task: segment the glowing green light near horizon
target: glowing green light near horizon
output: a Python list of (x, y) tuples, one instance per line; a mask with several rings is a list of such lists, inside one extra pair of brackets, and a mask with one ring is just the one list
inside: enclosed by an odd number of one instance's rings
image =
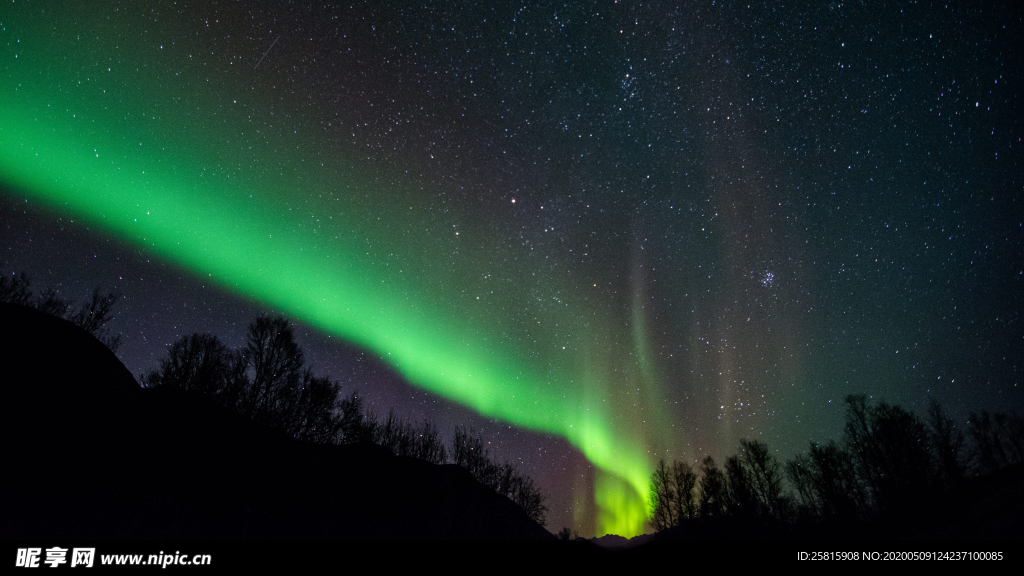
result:
[[(627, 535), (642, 533), (648, 464), (644, 450), (635, 445), (631, 431), (615, 429), (606, 403), (585, 400), (588, 391), (607, 390), (611, 383), (595, 381), (599, 375), (578, 387), (558, 385), (559, 376), (544, 374), (506, 351), (517, 348), (514, 343), (491, 343), (479, 326), (468, 328), (465, 319), (433, 314), (424, 298), (391, 292), (387, 282), (375, 279), (372, 266), (356, 265), (357, 257), (310, 245), (316, 234), (292, 233), (300, 223), (267, 207), (249, 208), (221, 195), (200, 193), (183, 197), (174, 191), (197, 187), (194, 182), (166, 180), (157, 175), (143, 181), (141, 166), (127, 161), (105, 166), (93, 152), (71, 142), (37, 140), (11, 114), (3, 115), (3, 137), (0, 141), (0, 173), (27, 193), (53, 207), (90, 220), (129, 241), (138, 243), (227, 287), (259, 299), (315, 325), (377, 351), (415, 383), (488, 414), (526, 427), (565, 436), (604, 471), (596, 487), (602, 531)], [(21, 135), (20, 146), (12, 146), (11, 133)], [(565, 367), (553, 367), (568, 376)]]
[[(487, 234), (487, 227), (433, 212), (423, 197), (396, 178), (383, 180), (368, 175), (373, 166), (355, 168), (338, 158), (313, 165), (297, 154), (276, 151), (317, 148), (281, 131), (252, 155), (273, 158), (289, 172), (273, 175), (271, 170), (218, 169), (226, 163), (242, 164), (240, 153), (214, 137), (196, 139), (205, 121), (193, 117), (193, 128), (154, 122), (155, 96), (117, 82), (55, 91), (42, 73), (52, 62), (21, 45), (17, 64), (7, 51), (0, 97), (0, 178), (49, 207), (79, 217), (236, 292), (256, 298), (288, 314), (376, 351), (416, 384), (488, 415), (528, 428), (565, 437), (599, 468), (594, 487), (599, 513), (597, 532), (631, 536), (643, 532), (648, 492), (648, 445), (665, 419), (653, 402), (639, 407), (649, 417), (642, 422), (616, 404), (615, 395), (620, 389), (656, 392), (658, 384), (634, 301), (633, 328), (623, 326), (598, 295), (575, 293), (571, 278), (552, 268), (529, 268)], [(531, 294), (521, 283), (498, 282), (493, 276), (529, 278), (532, 287), (561, 295), (557, 302)], [(222, 132), (243, 133), (251, 127), (239, 116), (227, 116)]]

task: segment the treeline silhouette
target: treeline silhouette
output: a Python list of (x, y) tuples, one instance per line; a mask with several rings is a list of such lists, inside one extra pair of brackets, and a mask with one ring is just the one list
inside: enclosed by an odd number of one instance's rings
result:
[[(319, 444), (374, 443), (400, 456), (412, 457), (435, 464), (455, 464), (468, 470), (477, 481), (514, 502), (541, 526), (545, 525), (545, 499), (531, 478), (509, 462), (495, 463), (476, 430), (456, 427), (451, 445), (446, 445), (437, 427), (425, 421), (417, 425), (397, 416), (392, 409), (384, 419), (365, 409), (358, 394), (343, 395), (341, 385), (326, 376), (316, 376), (304, 363), (304, 354), (295, 340), (293, 328), (284, 317), (258, 317), (248, 328), (246, 345), (232, 351), (214, 335), (195, 333), (174, 341), (158, 368), (138, 378), (143, 388), (171, 387), (206, 395), (216, 403), (257, 422), (283, 431), (298, 440)], [(104, 325), (112, 319), (112, 308), (120, 296), (95, 289), (90, 300), (78, 306), (49, 289), (35, 296), (27, 274), (0, 275), (0, 302), (29, 306), (80, 326), (116, 353), (121, 337), (110, 335)]]
[(809, 534), (826, 527), (838, 535), (863, 535), (863, 528), (881, 522), (893, 527), (931, 522), (939, 524), (964, 510), (965, 503), (983, 498), (968, 487), (969, 479), (996, 472), (1024, 461), (1024, 418), (1006, 414), (971, 414), (967, 434), (933, 402), (925, 422), (901, 407), (881, 402), (874, 406), (863, 396), (852, 395), (846, 398), (846, 424), (843, 439), (811, 444), (808, 451), (782, 464), (764, 442), (741, 440), (739, 453), (729, 457), (720, 468), (711, 456), (705, 457), (695, 470), (689, 463), (660, 461), (651, 476), (651, 522), (657, 531), (693, 534), (691, 529), (718, 529), (728, 533), (753, 529), (757, 534), (784, 534), (788, 530)]
[(456, 464), (466, 469), (480, 482), (519, 505), (533, 520), (544, 526), (546, 509), (542, 495), (532, 479), (507, 462), (500, 465), (493, 461), (480, 436), (462, 426), (456, 428), (451, 445), (446, 445), (437, 427), (426, 421), (416, 425), (390, 411), (384, 419), (364, 409), (361, 398), (355, 393), (343, 396), (341, 385), (326, 376), (316, 376), (304, 363), (302, 350), (295, 341), (293, 328), (284, 317), (259, 317), (249, 326), (246, 345), (240, 349), (230, 351), (215, 335), (195, 334), (182, 337), (172, 345), (157, 369), (141, 376), (140, 383), (147, 388), (169, 386), (208, 395), (217, 403), (245, 417), (280, 430), (299, 440), (322, 444), (373, 443), (389, 449), (398, 456), (408, 456), (436, 464)]
[(95, 288), (89, 300), (77, 306), (71, 301), (60, 297), (57, 292), (51, 288), (45, 290), (39, 295), (34, 294), (29, 277), (23, 272), (18, 274), (0, 275), (0, 302), (29, 306), (73, 323), (89, 332), (114, 352), (119, 348), (121, 335), (111, 335), (104, 325), (113, 319), (112, 308), (121, 295), (112, 292), (103, 295), (99, 287)]

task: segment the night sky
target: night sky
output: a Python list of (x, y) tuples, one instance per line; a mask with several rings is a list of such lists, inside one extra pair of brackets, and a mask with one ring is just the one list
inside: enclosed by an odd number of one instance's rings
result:
[(97, 285), (124, 294), (109, 329), (124, 336), (119, 356), (134, 375), (152, 370), (175, 339), (200, 330), (241, 347), (248, 324), (260, 313), (280, 313), (295, 321), (308, 364), (364, 397), (371, 410), (433, 421), (448, 433), (462, 422), (480, 431), (496, 459), (517, 462), (548, 497), (548, 528), (574, 527), (584, 536), (641, 533), (648, 476), (657, 458), (724, 461), (744, 438), (764, 440), (783, 459), (842, 433), (845, 396), (861, 393), (923, 414), (934, 399), (964, 426), (971, 411), (1020, 411), (1024, 402), (1024, 210), (1022, 206), (1020, 15), (994, 6), (939, 8), (914, 2), (755, 4), (728, 2), (244, 2), (98, 1), (74, 7), (63, 1), (5, 1), (0, 10), (0, 255), (3, 273), (26, 271), (34, 285), (80, 301)]

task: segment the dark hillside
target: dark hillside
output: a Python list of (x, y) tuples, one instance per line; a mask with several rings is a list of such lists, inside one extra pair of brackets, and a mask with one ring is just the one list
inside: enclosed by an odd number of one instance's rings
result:
[(170, 388), (142, 389), (113, 353), (88, 333), (70, 323), (26, 307), (0, 303), (0, 430), (7, 467), (0, 481), (0, 538), (132, 539), (553, 539), (552, 535), (530, 519), (514, 503), (476, 482), (465, 469), (452, 465), (440, 466), (397, 456), (375, 445), (328, 446), (305, 444), (241, 418), (211, 403), (206, 397)]

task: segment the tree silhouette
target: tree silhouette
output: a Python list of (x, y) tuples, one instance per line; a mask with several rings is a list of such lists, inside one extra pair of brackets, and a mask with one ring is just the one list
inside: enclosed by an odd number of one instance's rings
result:
[(106, 323), (112, 319), (112, 308), (121, 295), (114, 293), (101, 294), (100, 287), (96, 287), (93, 292), (89, 301), (82, 305), (78, 311), (74, 313), (67, 319), (94, 335), (116, 353), (120, 343), (120, 335), (115, 337), (108, 335), (104, 327)]
[(857, 474), (856, 463), (851, 453), (832, 439), (826, 445), (810, 444), (810, 472), (814, 488), (818, 501), (818, 510), (823, 518), (851, 521), (863, 516), (868, 511), (867, 494)]
[(527, 514), (527, 516), (542, 526), (546, 525), (546, 514), (547, 508), (544, 502), (545, 498), (535, 484), (532, 478), (528, 476), (515, 473), (513, 477), (513, 481), (512, 486), (513, 490), (512, 501), (519, 505)]
[(700, 468), (700, 479), (698, 483), (700, 516), (705, 519), (716, 520), (724, 517), (728, 500), (728, 489), (726, 476), (717, 466), (710, 454), (702, 462)]
[(976, 446), (975, 457), (976, 466), (979, 470), (985, 472), (992, 472), (1024, 460), (1024, 421), (1019, 416), (1000, 413), (991, 415), (987, 412), (983, 412), (979, 415), (972, 413), (970, 417), (970, 432)]
[(950, 489), (960, 487), (964, 480), (966, 469), (964, 461), (964, 452), (965, 438), (952, 419), (945, 417), (939, 404), (933, 401), (929, 407), (929, 426), (932, 444), (936, 454), (938, 467), (944, 488)]
[(438, 429), (428, 421), (424, 421), (416, 432), (414, 455), (415, 457), (428, 462), (436, 464), (443, 464), (448, 462), (448, 453)]
[(111, 313), (113, 307), (120, 296), (115, 293), (102, 294), (99, 287), (95, 288), (89, 301), (83, 304), (76, 310), (72, 302), (59, 296), (55, 290), (47, 289), (37, 298), (33, 296), (30, 279), (23, 273), (0, 276), (0, 302), (30, 306), (46, 313), (71, 322), (84, 329), (98, 339), (112, 351), (116, 353), (121, 341), (120, 335), (111, 336), (104, 325), (114, 318)]
[(159, 369), (141, 377), (141, 384), (145, 387), (169, 386), (198, 392), (213, 396), (217, 395), (224, 387), (231, 370), (231, 353), (216, 336), (196, 333), (179, 339), (169, 348), (167, 358), (161, 360)]
[(383, 422), (377, 422), (376, 418), (371, 419), (372, 427), (371, 441), (389, 449), (397, 455), (412, 457), (436, 464), (447, 464), (449, 454), (437, 428), (429, 422), (425, 421), (417, 427), (406, 420), (398, 417), (392, 409)]
[(467, 469), (478, 480), (487, 478), (489, 474), (488, 467), (490, 463), (486, 449), (483, 445), (481, 438), (472, 431), (467, 431), (464, 425), (455, 428), (452, 447), (452, 455), (453, 463)]
[[(213, 335), (195, 334), (181, 338), (172, 345), (158, 369), (139, 377), (144, 387), (174, 387), (207, 395), (239, 414), (284, 431), (298, 440), (326, 444), (372, 442), (387, 448), (397, 455), (416, 458), (435, 464), (447, 463), (450, 455), (455, 463), (467, 469), (478, 481), (517, 504), (534, 520), (543, 526), (547, 509), (542, 495), (531, 478), (522, 474), (510, 463), (499, 466), (492, 462), (481, 438), (464, 427), (456, 428), (451, 452), (445, 445), (436, 426), (426, 421), (416, 426), (391, 411), (384, 420), (363, 410), (363, 402), (355, 393), (342, 398), (340, 385), (325, 376), (319, 377), (303, 366), (303, 353), (295, 341), (292, 326), (282, 317), (260, 317), (250, 325), (246, 346), (240, 351), (230, 351)], [(100, 312), (92, 317), (102, 317), (104, 307), (91, 307)], [(63, 305), (55, 299), (50, 304), (57, 306)]]
[(675, 495), (674, 502), (675, 514), (680, 521), (696, 518), (700, 514), (695, 491), (697, 484), (697, 475), (690, 464), (683, 462), (673, 462), (673, 474), (675, 481)]
[(676, 487), (675, 476), (670, 466), (666, 465), (665, 461), (661, 458), (651, 476), (651, 494), (650, 511), (655, 529), (659, 531), (676, 526), (679, 522), (679, 517), (673, 505), (676, 499)]
[(66, 320), (71, 315), (72, 305), (71, 301), (60, 297), (56, 291), (49, 287), (37, 298), (31, 303), (35, 308), (46, 313)]
[(692, 467), (684, 462), (675, 461), (669, 466), (661, 459), (651, 476), (651, 501), (649, 505), (653, 523), (656, 530), (660, 531), (680, 524), (684, 520), (698, 517), (699, 508), (695, 492), (697, 484), (697, 476)]
[(739, 456), (745, 470), (751, 493), (757, 507), (757, 515), (763, 518), (770, 518), (778, 522), (785, 520), (787, 499), (783, 495), (783, 477), (782, 468), (777, 458), (769, 452), (768, 445), (758, 440), (749, 441), (741, 440), (741, 451)]
[(792, 459), (786, 462), (784, 467), (786, 475), (791, 484), (796, 490), (798, 499), (797, 508), (797, 519), (801, 521), (810, 522), (818, 519), (820, 515), (813, 468), (814, 464), (806, 454), (798, 454)]
[[(685, 520), (700, 518), (712, 521), (726, 518), (748, 524), (770, 522), (778, 525), (789, 520), (792, 499), (784, 494), (782, 466), (764, 442), (741, 440), (739, 454), (727, 458), (724, 469), (719, 470), (709, 455), (702, 463), (699, 476), (688, 463), (674, 461), (670, 466), (661, 459), (650, 476), (651, 499), (649, 507), (652, 523), (658, 532), (680, 524)], [(804, 482), (805, 501), (813, 503), (813, 488), (809, 477)]]
[(897, 406), (890, 406), (883, 402), (876, 407), (869, 407), (864, 396), (849, 396), (846, 401), (848, 406), (846, 437), (846, 443), (856, 465), (859, 476), (868, 486), (874, 506), (881, 512), (897, 510), (916, 501), (932, 487), (930, 439), (925, 427), (916, 417)]
[[(936, 530), (948, 530), (962, 522), (974, 522), (975, 515), (967, 516), (977, 498), (966, 491), (982, 485), (971, 478), (966, 456), (966, 436), (935, 402), (929, 407), (927, 424), (900, 407), (881, 402), (874, 406), (863, 396), (848, 396), (844, 439), (810, 444), (809, 450), (781, 464), (765, 443), (758, 440), (741, 440), (739, 453), (728, 457), (720, 470), (711, 456), (705, 457), (696, 475), (685, 463), (659, 461), (650, 477), (649, 517), (656, 531), (663, 531), (694, 517), (713, 533), (724, 528), (755, 534), (760, 530), (801, 530), (816, 525), (833, 534), (848, 536), (859, 527), (913, 527), (913, 531), (948, 519), (948, 524)], [(970, 429), (977, 471), (991, 473), (1024, 460), (1024, 420), (1016, 415), (983, 413), (971, 414)], [(1012, 481), (1016, 473), (1009, 473), (986, 481), (990, 486)], [(692, 496), (695, 484), (698, 497), (687, 505), (687, 495)], [(684, 532), (671, 532), (666, 537), (679, 538)], [(786, 492), (785, 480), (796, 493)], [(881, 524), (862, 524), (883, 519)]]
[(271, 317), (261, 316), (250, 326), (244, 354), (251, 377), (250, 383), (240, 399), (240, 413), (253, 419), (272, 423), (276, 416), (282, 414), (290, 400), (289, 396), (295, 392), (301, 378), (303, 361), (303, 354), (294, 339), (293, 329), (283, 317)]
[(260, 318), (250, 325), (248, 346), (241, 352), (230, 351), (215, 336), (197, 333), (181, 338), (170, 347), (167, 358), (161, 360), (158, 369), (142, 376), (139, 382), (145, 387), (169, 386), (208, 395), (221, 404), (243, 415), (280, 429), (298, 439), (315, 443), (338, 443), (357, 436), (362, 423), (361, 404), (353, 396), (348, 399), (340, 398), (340, 385), (325, 377), (315, 376), (310, 369), (302, 369), (302, 352), (295, 343), (291, 329), (283, 318)]
[(113, 319), (112, 310), (120, 296), (114, 292), (103, 294), (100, 288), (96, 287), (88, 300), (76, 309), (71, 301), (60, 297), (54, 290), (50, 289), (45, 290), (40, 297), (29, 302), (35, 308), (52, 315), (69, 321), (85, 330), (102, 342), (115, 353), (120, 345), (121, 337), (110, 335), (105, 327), (106, 323)]
[(30, 288), (30, 281), (26, 274), (23, 272), (19, 274), (4, 275), (0, 276), (0, 302), (29, 306), (32, 299), (32, 292)]
[(343, 431), (343, 424), (340, 393), (340, 385), (325, 376), (317, 377), (307, 368), (303, 373), (297, 390), (291, 394), (287, 401), (281, 401), (285, 406), (282, 416), (286, 431), (296, 439), (322, 444), (337, 444)]
[(754, 493), (749, 472), (737, 454), (727, 458), (723, 467), (727, 479), (726, 486), (727, 501), (725, 512), (733, 518), (748, 522), (752, 521), (757, 518), (758, 510), (758, 503)]
[(544, 497), (530, 477), (519, 473), (515, 467), (507, 462), (502, 466), (497, 466), (492, 462), (481, 438), (472, 430), (467, 431), (466, 426), (457, 426), (454, 433), (451, 454), (453, 463), (466, 469), (482, 484), (509, 498), (523, 509), (530, 518), (544, 526), (547, 508), (544, 502)]
[(396, 415), (392, 409), (385, 420), (375, 427), (374, 431), (373, 442), (390, 450), (398, 456), (412, 456), (414, 441), (414, 436), (410, 426)]
[(346, 443), (361, 443), (372, 442), (374, 433), (375, 419), (368, 415), (364, 416), (362, 400), (353, 392), (348, 398), (344, 398), (339, 401), (338, 408), (340, 423), (340, 431), (339, 442)]

